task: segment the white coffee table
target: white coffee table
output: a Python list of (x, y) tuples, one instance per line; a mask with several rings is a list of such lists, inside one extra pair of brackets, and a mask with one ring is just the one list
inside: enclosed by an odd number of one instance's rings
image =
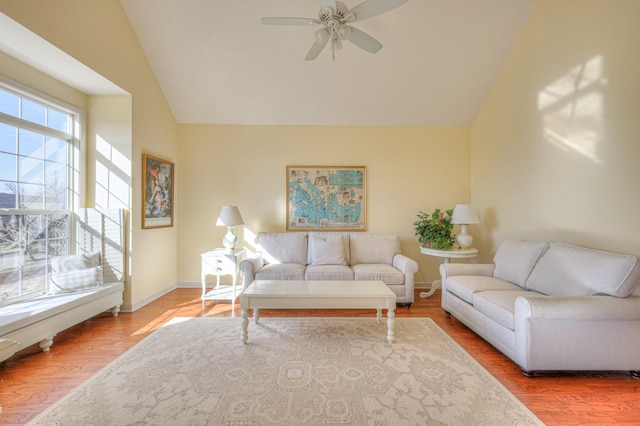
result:
[(248, 310), (253, 308), (255, 324), (259, 322), (259, 309), (377, 309), (377, 321), (381, 320), (382, 310), (387, 308), (387, 342), (394, 342), (394, 322), (396, 302), (396, 295), (381, 281), (300, 281), (256, 280), (239, 294), (240, 304), (242, 311), (242, 340), (246, 345), (248, 338)]

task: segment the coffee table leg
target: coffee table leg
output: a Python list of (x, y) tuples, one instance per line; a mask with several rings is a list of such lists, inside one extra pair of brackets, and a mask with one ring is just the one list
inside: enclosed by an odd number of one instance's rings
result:
[(395, 308), (391, 308), (393, 309), (388, 309), (387, 314), (388, 319), (387, 320), (387, 325), (388, 329), (387, 340), (390, 344), (394, 342), (394, 330), (395, 320), (394, 322), (395, 314)]
[(243, 344), (247, 344), (248, 336), (248, 310), (246, 309), (242, 309), (242, 332), (241, 337)]
[(257, 325), (258, 324), (259, 318), (259, 310), (258, 308), (254, 308), (254, 321)]
[(377, 309), (377, 314), (376, 318), (378, 323), (381, 321), (382, 315), (382, 309)]

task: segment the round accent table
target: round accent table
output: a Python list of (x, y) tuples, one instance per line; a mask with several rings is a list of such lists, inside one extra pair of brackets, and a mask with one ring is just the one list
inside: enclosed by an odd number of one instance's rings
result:
[[(478, 249), (474, 248), (463, 249), (455, 248), (448, 250), (439, 250), (421, 247), (420, 252), (427, 255), (444, 258), (444, 263), (449, 263), (450, 259), (471, 258), (477, 256)], [(422, 292), (419, 294), (420, 298), (427, 298), (434, 294), (437, 289), (441, 287), (441, 279), (433, 281), (431, 288), (428, 292)]]

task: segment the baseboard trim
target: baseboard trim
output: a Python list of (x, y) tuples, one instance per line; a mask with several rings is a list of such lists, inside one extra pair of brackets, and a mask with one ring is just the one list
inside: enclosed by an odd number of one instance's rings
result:
[(430, 289), (432, 285), (432, 283), (428, 282), (414, 282), (414, 289)]
[[(201, 290), (201, 282), (197, 281), (189, 281), (185, 282), (179, 282), (177, 286), (177, 288), (200, 288)], [(209, 284), (211, 283), (207, 282), (207, 286), (211, 285)]]
[[(177, 288), (197, 288), (201, 289), (202, 285), (200, 281), (188, 281), (184, 282), (180, 282), (177, 284)], [(220, 281), (220, 285), (232, 285), (232, 279), (226, 280), (223, 277)], [(211, 288), (215, 287), (216, 283), (215, 281), (207, 281), (206, 286), (207, 284), (207, 289), (211, 289)], [(241, 287), (243, 282), (239, 279), (236, 283), (236, 287)]]
[(126, 312), (131, 313), (160, 298), (170, 292), (178, 288), (178, 284), (173, 283), (158, 291), (132, 304), (123, 304), (121, 307), (121, 312)]

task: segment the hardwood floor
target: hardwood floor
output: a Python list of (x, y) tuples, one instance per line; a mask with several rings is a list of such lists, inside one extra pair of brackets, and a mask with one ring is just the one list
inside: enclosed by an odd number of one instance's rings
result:
[[(50, 353), (42, 353), (36, 345), (26, 349), (0, 364), (0, 424), (9, 425), (24, 424), (91, 376), (171, 318), (182, 316), (240, 316), (239, 308), (227, 302), (207, 302), (204, 312), (201, 306), (200, 291), (196, 289), (177, 289), (134, 313), (121, 313), (117, 319), (105, 313), (56, 335)], [(625, 373), (601, 373), (555, 374), (529, 379), (524, 377), (516, 365), (455, 319), (447, 317), (440, 307), (440, 291), (427, 299), (420, 299), (416, 290), (416, 301), (409, 310), (399, 305), (395, 317), (430, 317), (544, 422), (549, 425), (640, 425), (640, 381)], [(261, 310), (261, 316), (372, 316), (373, 312), (358, 310), (303, 310), (289, 311)]]

